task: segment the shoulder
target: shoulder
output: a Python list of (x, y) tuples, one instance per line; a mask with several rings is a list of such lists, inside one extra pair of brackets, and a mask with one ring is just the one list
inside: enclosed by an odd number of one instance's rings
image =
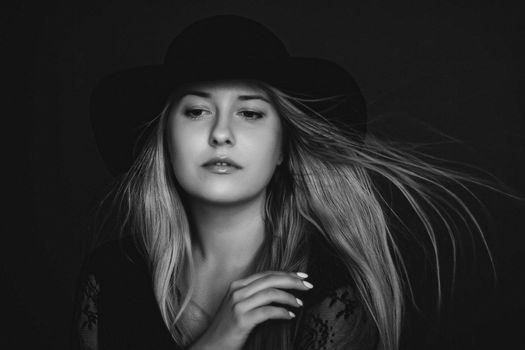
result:
[(308, 279), (314, 285), (313, 289), (303, 294), (304, 302), (304, 307), (298, 327), (299, 335), (296, 339), (297, 343), (296, 349), (346, 349), (350, 348), (369, 349), (375, 349), (378, 343), (378, 337), (375, 325), (364, 306), (353, 278), (342, 260), (335, 253), (326, 242), (317, 241), (312, 245), (308, 265)]
[(356, 296), (354, 288), (350, 286), (343, 286), (331, 291), (317, 303), (304, 310), (298, 329), (298, 335), (296, 339), (296, 349), (306, 350), (323, 349), (331, 349), (335, 350), (344, 349), (376, 349), (379, 341), (377, 329), (373, 321), (369, 316), (362, 304)]
[(130, 305), (138, 305), (137, 302), (141, 302), (151, 309), (155, 309), (152, 287), (152, 281), (146, 261), (142, 256), (136, 246), (131, 235), (119, 239), (109, 241), (100, 245), (92, 251), (84, 261), (81, 273), (81, 283), (84, 287), (96, 292), (97, 307), (107, 321), (118, 323), (122, 316), (127, 314)]
[(81, 320), (81, 329), (89, 326), (86, 319), (96, 323), (97, 329), (97, 340), (102, 349), (160, 349), (177, 348), (172, 339), (170, 333), (165, 325), (157, 303), (147, 262), (140, 250), (136, 246), (132, 236), (126, 236), (120, 239), (109, 241), (100, 245), (91, 252), (84, 261), (79, 306), (77, 313), (87, 316)]
[(308, 262), (307, 272), (309, 276), (308, 280), (314, 285), (313, 289), (306, 294), (311, 304), (314, 304), (340, 289), (344, 289), (348, 291), (354, 290), (354, 281), (344, 262), (328, 244), (320, 239), (316, 239), (311, 246)]
[(115, 278), (117, 276), (125, 277), (126, 274), (142, 274), (147, 273), (147, 267), (146, 260), (141, 252), (137, 247), (131, 235), (128, 235), (121, 238), (108, 241), (98, 246), (87, 255), (83, 262), (82, 270), (85, 275), (90, 274), (96, 276), (98, 281)]

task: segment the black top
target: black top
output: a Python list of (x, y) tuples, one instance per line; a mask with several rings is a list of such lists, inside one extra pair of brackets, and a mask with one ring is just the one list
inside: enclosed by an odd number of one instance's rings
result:
[[(79, 277), (73, 325), (72, 339), (73, 349), (127, 349), (183, 350), (174, 341), (163, 320), (155, 298), (146, 263), (134, 244), (130, 235), (122, 239), (108, 242), (95, 249), (85, 260)], [(376, 328), (360, 302), (351, 279), (344, 276), (342, 266), (323, 245), (315, 244), (311, 254), (307, 270), (309, 276), (307, 280), (313, 283), (314, 288), (300, 296), (304, 303), (302, 315), (288, 322), (299, 322), (297, 329), (295, 349), (307, 350), (320, 349), (325, 350), (346, 349), (376, 349), (378, 341)]]

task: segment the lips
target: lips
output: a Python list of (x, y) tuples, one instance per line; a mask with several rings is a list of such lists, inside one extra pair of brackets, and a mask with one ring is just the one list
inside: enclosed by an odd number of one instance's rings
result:
[(237, 169), (241, 169), (242, 167), (231, 159), (227, 157), (215, 157), (205, 162), (202, 166), (204, 167), (218, 165), (222, 165), (229, 166), (233, 167)]

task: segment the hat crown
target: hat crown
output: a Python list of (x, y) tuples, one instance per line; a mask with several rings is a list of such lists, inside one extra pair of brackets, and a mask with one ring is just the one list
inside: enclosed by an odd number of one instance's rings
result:
[(366, 132), (366, 103), (359, 88), (352, 77), (345, 69), (334, 62), (325, 59), (293, 56), (289, 54), (283, 42), (269, 29), (255, 21), (235, 15), (220, 15), (199, 20), (184, 29), (172, 42), (166, 54), (164, 64), (159, 64), (135, 67), (113, 73), (100, 81), (93, 91), (90, 102), (90, 114), (93, 130), (102, 156), (111, 173), (116, 175), (129, 169), (156, 124), (151, 122), (163, 109), (174, 90), (188, 83), (200, 81), (239, 79), (262, 81), (285, 92), (302, 97), (317, 97), (341, 96), (336, 106), (330, 101), (321, 100), (312, 107), (342, 128), (349, 128), (364, 136)]
[(206, 61), (215, 60), (222, 61), (231, 60), (235, 61), (244, 60), (256, 61), (261, 60), (273, 60), (282, 59), (290, 56), (284, 44), (276, 35), (263, 25), (250, 19), (234, 15), (219, 15), (200, 20), (187, 27), (173, 40), (168, 49), (165, 58), (165, 65), (176, 64), (181, 61)]

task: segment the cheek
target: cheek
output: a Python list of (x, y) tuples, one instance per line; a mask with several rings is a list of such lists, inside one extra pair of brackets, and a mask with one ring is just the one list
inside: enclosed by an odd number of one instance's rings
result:
[(253, 159), (260, 159), (260, 166), (273, 168), (278, 161), (281, 153), (281, 143), (282, 145), (281, 135), (276, 131), (271, 131), (259, 136), (258, 138), (252, 138), (252, 140), (259, 140), (257, 141), (252, 141), (252, 152), (256, 158)]
[(281, 155), (282, 147), (282, 130), (280, 126), (276, 126), (273, 130), (271, 134), (270, 142), (268, 147), (270, 151), (272, 156), (276, 159)]
[(196, 141), (198, 137), (180, 127), (174, 126), (169, 135), (170, 155), (175, 170), (185, 169), (182, 165), (186, 164), (194, 158), (193, 156), (195, 152), (196, 148)]

